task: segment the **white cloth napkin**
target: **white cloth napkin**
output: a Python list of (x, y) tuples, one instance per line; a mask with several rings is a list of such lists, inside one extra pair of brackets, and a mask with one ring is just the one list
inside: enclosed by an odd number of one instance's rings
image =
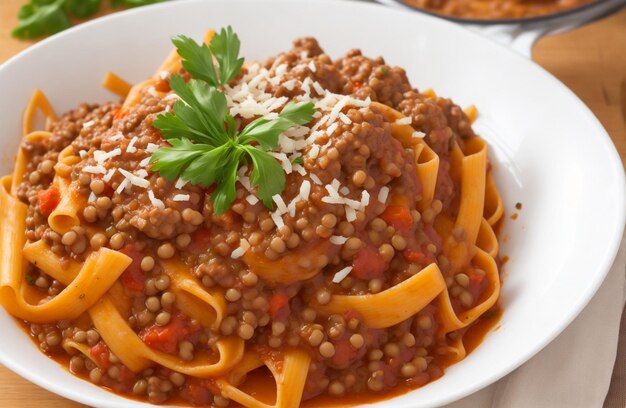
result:
[(604, 282), (592, 300), (582, 312), (563, 333), (533, 358), (516, 370), (496, 383), (480, 391), (446, 407), (447, 408), (561, 408), (589, 408), (602, 407), (608, 391), (616, 355), (621, 314), (626, 300), (626, 238), (624, 238), (615, 261)]

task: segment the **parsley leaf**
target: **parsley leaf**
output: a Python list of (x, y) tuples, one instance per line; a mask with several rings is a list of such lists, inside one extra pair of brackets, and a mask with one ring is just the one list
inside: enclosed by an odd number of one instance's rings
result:
[(19, 38), (36, 38), (45, 35), (50, 35), (68, 28), (71, 24), (68, 17), (63, 8), (66, 0), (44, 1), (37, 1), (33, 0), (30, 4), (23, 5), (18, 14), (20, 20), (18, 24), (12, 31), (12, 36)]
[(219, 183), (211, 196), (213, 203), (215, 214), (222, 214), (228, 210), (231, 206), (236, 197), (236, 183), (237, 173), (242, 155), (241, 149), (232, 149), (229, 153), (225, 160), (227, 163), (223, 170), (223, 173)]
[[(229, 26), (214, 37), (209, 48), (185, 36), (176, 36), (172, 40), (183, 60), (182, 64), (192, 77), (187, 83), (179, 76), (172, 76), (169, 87), (182, 99), (175, 103), (172, 112), (159, 115), (152, 124), (172, 146), (159, 148), (151, 157), (152, 171), (157, 171), (165, 178), (172, 181), (177, 177), (205, 188), (216, 185), (211, 197), (215, 213), (220, 215), (229, 209), (236, 197), (236, 184), (239, 166), (251, 163), (250, 182), (253, 187), (257, 187), (257, 195), (267, 208), (273, 208), (272, 196), (282, 193), (285, 187), (285, 173), (278, 160), (267, 152), (277, 148), (279, 135), (294, 125), (303, 125), (313, 120), (314, 104), (310, 102), (288, 103), (274, 120), (260, 118), (249, 123), (241, 132), (237, 132), (235, 121), (228, 108), (226, 97), (217, 87), (226, 83), (238, 75), (244, 60), (238, 57), (241, 42)], [(213, 59), (217, 60), (217, 72)]]
[[(101, 6), (102, 0), (29, 0), (31, 1), (21, 7), (18, 13), (18, 18), (19, 22), (12, 32), (13, 37), (25, 39), (30, 39), (53, 34), (66, 29), (71, 26), (70, 16), (82, 19), (89, 17), (97, 13)], [(111, 5), (114, 7), (122, 5), (128, 7), (136, 7), (159, 2), (163, 0), (111, 0)]]
[(223, 126), (228, 112), (226, 97), (222, 92), (202, 81), (192, 79), (187, 83), (179, 76), (173, 76), (170, 81), (170, 88), (182, 99), (174, 104), (173, 113), (160, 114), (154, 122), (154, 126), (160, 130), (166, 139), (179, 138), (183, 137), (192, 140), (214, 146), (226, 143), (230, 137)]
[(114, 7), (120, 4), (120, 3), (127, 7), (131, 8), (144, 6), (161, 2), (163, 0), (112, 0), (112, 4)]
[(176, 48), (178, 53), (183, 58), (182, 65), (189, 74), (194, 78), (202, 80), (216, 88), (219, 84), (213, 61), (213, 56), (206, 44), (197, 44), (192, 38), (182, 35), (177, 35), (171, 39)]
[(272, 150), (276, 149), (278, 142), (278, 136), (292, 126), (305, 124), (311, 121), (314, 110), (314, 105), (310, 102), (305, 102), (293, 103), (293, 102), (286, 105), (281, 112), (277, 119), (271, 120), (260, 118), (252, 122), (242, 131), (238, 137), (239, 143), (249, 143), (252, 141), (257, 141), (264, 150)]
[[(238, 56), (240, 49), (240, 40), (230, 26), (221, 31), (213, 37), (209, 47), (205, 44), (199, 44), (189, 37), (182, 35), (173, 36), (172, 41), (176, 48), (179, 55), (183, 58), (182, 65), (189, 72), (193, 78), (202, 80), (214, 87), (221, 85), (225, 85), (237, 76), (244, 62), (244, 58), (239, 58)], [(217, 71), (214, 62), (214, 57), (217, 62)]]
[(249, 145), (243, 145), (242, 148), (249, 156), (253, 164), (253, 167), (250, 176), (251, 186), (258, 186), (257, 195), (267, 208), (273, 208), (273, 204), (272, 195), (283, 193), (285, 186), (285, 173), (281, 166), (275, 158), (264, 151), (260, 150), (253, 146)]
[(101, 0), (67, 0), (66, 5), (66, 9), (70, 11), (72, 15), (78, 18), (86, 18), (91, 16), (95, 14), (99, 9), (101, 5)]
[(210, 49), (218, 62), (220, 83), (225, 85), (238, 75), (244, 62), (244, 58), (237, 58), (240, 51), (240, 41), (237, 35), (233, 31), (232, 26), (226, 28), (222, 28), (220, 32), (213, 37), (210, 44)]

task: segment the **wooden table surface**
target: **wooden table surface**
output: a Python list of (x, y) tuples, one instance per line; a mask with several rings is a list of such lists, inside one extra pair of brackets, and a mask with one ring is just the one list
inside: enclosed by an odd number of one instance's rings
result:
[[(533, 60), (555, 75), (581, 98), (600, 120), (612, 138), (624, 163), (626, 163), (626, 8), (619, 13), (574, 31), (548, 37), (540, 40), (533, 50)], [(0, 365), (0, 406), (10, 408), (70, 408), (83, 406), (59, 397), (32, 384)], [(18, 41), (10, 37), (11, 28), (15, 25), (17, 10), (26, 0), (0, 0), (0, 64), (33, 43), (25, 41)]]

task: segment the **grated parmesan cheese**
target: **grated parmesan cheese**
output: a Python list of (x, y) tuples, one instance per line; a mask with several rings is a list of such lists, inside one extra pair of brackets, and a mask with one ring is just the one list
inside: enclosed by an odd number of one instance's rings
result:
[(378, 201), (384, 204), (386, 203), (388, 197), (389, 191), (389, 187), (385, 186), (383, 186), (380, 190), (378, 196)]
[(348, 222), (352, 222), (356, 220), (357, 216), (356, 215), (356, 211), (354, 208), (347, 206), (345, 208), (346, 215), (346, 219)]
[(277, 207), (277, 211), (280, 215), (284, 214), (288, 212), (288, 208), (280, 194), (276, 194), (272, 196), (272, 200), (273, 200)]
[(158, 150), (159, 146), (159, 145), (152, 143), (148, 143), (147, 148), (146, 146), (146, 151), (150, 152), (148, 153), (153, 153)]
[(124, 135), (120, 132), (118, 132), (109, 139), (112, 141), (116, 141), (120, 140), (124, 138)]
[(93, 155), (95, 160), (99, 163), (97, 164), (102, 164), (112, 158), (121, 155), (122, 153), (120, 148), (116, 148), (109, 152), (107, 152), (100, 150), (96, 150)]
[(314, 89), (318, 95), (322, 96), (325, 95), (326, 91), (317, 81), (314, 81), (312, 84)]
[(426, 135), (426, 133), (418, 131), (414, 131), (412, 134), (413, 139), (414, 138), (418, 138), (421, 139), (425, 137)]
[(84, 166), (82, 170), (84, 172), (94, 174), (106, 174), (106, 170), (104, 166), (100, 165), (95, 165), (97, 166)]
[(121, 194), (124, 189), (129, 185), (129, 183), (128, 179), (125, 178), (119, 185), (117, 189), (115, 191), (117, 194)]
[(333, 124), (327, 127), (326, 132), (327, 135), (330, 136), (335, 132), (339, 125), (338, 123), (333, 123)]
[(410, 125), (412, 122), (412, 117), (408, 116), (406, 117), (400, 118), (395, 121), (395, 124), (400, 125)]
[(79, 153), (80, 158), (83, 159), (86, 157), (87, 153), (85, 150), (80, 150)]
[(92, 127), (95, 123), (95, 121), (93, 120), (85, 122), (83, 124), (83, 129), (86, 129)]
[(316, 159), (319, 155), (320, 150), (320, 146), (316, 144), (313, 144), (308, 153), (308, 156), (312, 159)]
[(350, 118), (342, 112), (342, 113), (339, 114), (339, 119), (345, 124), (351, 124), (352, 122)]
[(232, 251), (231, 256), (232, 259), (237, 259), (244, 255), (250, 248), (251, 246), (249, 242), (244, 238), (240, 239), (239, 247)]
[(110, 169), (103, 178), (103, 181), (108, 182), (110, 181), (114, 174), (116, 170), (115, 168), (111, 169)]
[(120, 168), (119, 170), (122, 175), (133, 185), (143, 188), (148, 188), (150, 185), (149, 181), (134, 174), (133, 174), (126, 170)]
[(271, 215), (272, 220), (273, 220), (276, 227), (277, 228), (279, 229), (283, 227), (284, 226), (284, 222), (281, 216), (276, 212), (272, 212)]
[(354, 268), (351, 266), (349, 266), (342, 269), (335, 274), (332, 280), (333, 283), (339, 283), (348, 276), (351, 271)]
[(145, 158), (138, 164), (142, 167), (145, 167), (149, 165), (150, 163), (151, 157), (149, 156)]
[(318, 185), (322, 185), (322, 182), (316, 174), (312, 173), (310, 175), (311, 180), (316, 184)]
[(180, 189), (184, 187), (188, 182), (180, 178), (178, 178), (175, 184), (175, 188), (178, 189)]
[(189, 201), (190, 199), (190, 195), (188, 194), (177, 194), (173, 197), (173, 201), (181, 201), (179, 202)]
[(316, 67), (313, 60), (311, 60), (308, 65), (309, 69), (314, 73), (316, 72)]
[(329, 240), (332, 244), (339, 245), (343, 245), (348, 239), (349, 238), (342, 236), (340, 236), (332, 235)]
[(96, 196), (94, 192), (92, 191), (89, 196), (88, 201), (90, 203), (91, 203), (95, 202), (97, 197)]
[(363, 190), (361, 196), (360, 206), (360, 210), (364, 210), (369, 204), (370, 198), (370, 193), (365, 190)]
[(307, 174), (306, 170), (303, 166), (299, 164), (295, 164), (294, 166), (293, 164), (293, 170), (294, 170), (300, 174), (300, 175), (304, 176)]
[(311, 188), (311, 184), (308, 180), (304, 180), (301, 185), (300, 188), (299, 193), (303, 200), (308, 200), (309, 198)]
[(152, 190), (148, 190), (148, 193), (149, 199), (152, 205), (160, 209), (165, 209), (165, 205), (164, 205), (163, 201), (155, 197), (154, 193)]
[(321, 198), (321, 201), (330, 204), (345, 204), (345, 199), (341, 197), (337, 196), (337, 197), (330, 196), (326, 196)]
[(288, 208), (288, 212), (291, 217), (295, 217), (296, 212), (296, 208), (297, 202), (301, 200), (301, 198), (298, 194), (298, 196), (294, 197), (287, 207)]
[(251, 205), (254, 205), (259, 202), (258, 198), (255, 196), (251, 194), (246, 197), (246, 201)]
[(133, 153), (137, 152), (137, 148), (133, 145), (136, 143), (137, 139), (137, 138), (135, 135), (130, 141), (126, 149), (126, 152), (129, 153)]

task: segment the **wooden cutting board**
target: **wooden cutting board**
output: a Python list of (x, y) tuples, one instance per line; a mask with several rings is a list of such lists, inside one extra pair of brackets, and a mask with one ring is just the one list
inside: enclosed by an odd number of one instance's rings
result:
[[(574, 31), (544, 38), (533, 49), (533, 59), (563, 82), (581, 98), (600, 120), (612, 138), (620, 153), (623, 163), (626, 163), (626, 8), (619, 13)], [(66, 400), (30, 383), (0, 365), (0, 406), (10, 408), (71, 408), (84, 406)], [(32, 44), (32, 42), (15, 40), (10, 37), (11, 28), (15, 25), (17, 10), (27, 0), (0, 0), (0, 64)], [(100, 14), (110, 13), (110, 9), (106, 8)]]

